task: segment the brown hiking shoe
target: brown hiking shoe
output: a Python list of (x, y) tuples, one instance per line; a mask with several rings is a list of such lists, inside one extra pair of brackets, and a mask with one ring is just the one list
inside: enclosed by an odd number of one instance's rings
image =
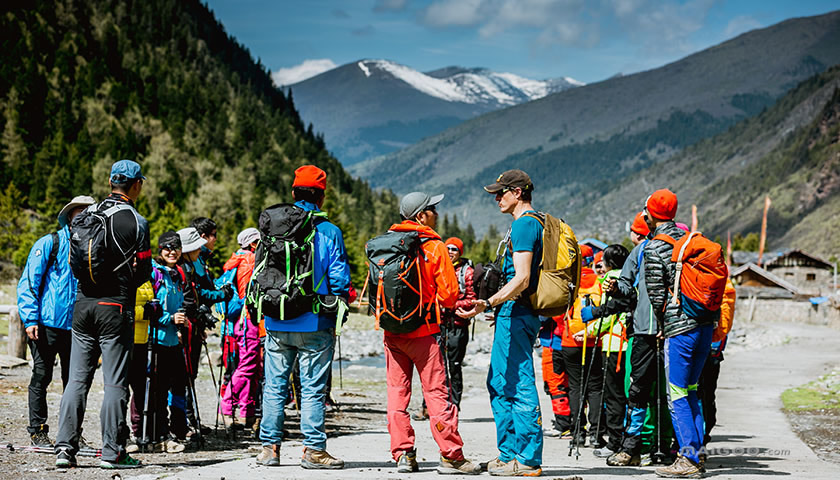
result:
[(607, 458), (606, 463), (609, 466), (640, 466), (641, 462), (641, 458), (640, 455), (632, 455), (624, 451), (620, 451), (612, 455)]
[(684, 456), (679, 456), (673, 464), (669, 466), (657, 468), (655, 472), (658, 476), (666, 478), (701, 478), (703, 474), (702, 467)]
[(273, 445), (265, 446), (264, 444), (262, 451), (256, 458), (256, 463), (260, 465), (267, 466), (280, 466), (279, 457), (279, 453), (280, 445)]
[(342, 469), (344, 466), (344, 461), (333, 457), (324, 450), (317, 450), (306, 446), (301, 461), (301, 467), (307, 469)]
[(488, 463), (488, 473), (493, 476), (521, 476), (534, 477), (542, 475), (542, 470), (540, 466), (530, 466), (519, 463), (517, 459), (514, 459), (506, 463), (501, 462), (498, 458), (495, 461), (497, 466), (490, 466), (494, 463), (492, 461)]
[(424, 421), (429, 419), (429, 415), (428, 410), (427, 408), (422, 408), (419, 411), (411, 415), (411, 418), (416, 421)]
[(481, 466), (470, 461), (464, 458), (457, 460), (448, 459), (441, 454), (439, 465), (437, 469), (438, 474), (459, 474), (476, 475), (480, 474), (482, 470)]

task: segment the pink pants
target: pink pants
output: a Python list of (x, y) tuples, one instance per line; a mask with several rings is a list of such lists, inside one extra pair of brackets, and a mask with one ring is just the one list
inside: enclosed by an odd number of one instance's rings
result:
[(411, 396), (411, 385), (414, 366), (419, 372), (423, 393), (429, 411), (431, 432), (443, 456), (450, 459), (462, 459), (464, 456), (462, 451), (463, 441), (458, 431), (458, 407), (450, 400), (443, 360), (438, 344), (432, 336), (416, 338), (399, 338), (385, 335), (384, 340), (386, 364), (387, 388), (387, 421), (391, 442), (391, 452), (394, 459), (414, 448), (415, 435), (407, 409)]
[(255, 416), (256, 396), (258, 394), (260, 369), (260, 351), (259, 328), (243, 317), (234, 327), (234, 335), (239, 345), (239, 360), (230, 382), (224, 389), (221, 402), (221, 412), (226, 415), (233, 415), (234, 406), (239, 405), (239, 418), (246, 418)]

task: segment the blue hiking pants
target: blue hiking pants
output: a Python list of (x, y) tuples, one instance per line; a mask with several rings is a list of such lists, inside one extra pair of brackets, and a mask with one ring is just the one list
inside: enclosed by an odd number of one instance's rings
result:
[(504, 462), (508, 462), (516, 458), (522, 465), (537, 466), (542, 464), (543, 437), (540, 404), (536, 384), (532, 352), (540, 327), (539, 317), (531, 315), (523, 315), (514, 317), (498, 316), (495, 325), (495, 331), (487, 383), (496, 428), (499, 459)]
[(666, 339), (665, 346), (665, 364), (669, 387), (668, 392), (668, 401), (675, 435), (678, 441), (682, 455), (697, 463), (705, 432), (702, 410), (699, 403), (697, 388), (704, 364), (709, 354), (714, 326), (710, 324), (697, 327), (689, 331)]

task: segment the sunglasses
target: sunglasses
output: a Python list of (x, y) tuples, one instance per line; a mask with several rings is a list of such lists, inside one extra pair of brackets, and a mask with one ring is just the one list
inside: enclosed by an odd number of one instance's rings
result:
[(433, 213), (437, 213), (436, 208), (436, 206), (429, 206), (425, 208), (424, 211), (432, 212)]
[(451, 246), (453, 247), (447, 247), (447, 249), (451, 252), (460, 252), (460, 251), (457, 247)]
[(182, 247), (177, 245), (169, 244), (167, 245), (161, 245), (160, 244), (159, 249), (164, 250), (171, 250), (169, 251), (177, 250), (181, 250)]

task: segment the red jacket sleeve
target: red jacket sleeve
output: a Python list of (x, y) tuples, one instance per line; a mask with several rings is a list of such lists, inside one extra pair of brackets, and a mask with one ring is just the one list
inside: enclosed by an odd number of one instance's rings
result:
[(470, 309), (472, 306), (472, 301), (476, 299), (476, 295), (474, 290), (473, 283), (474, 269), (468, 265), (465, 264), (459, 268), (465, 269), (464, 280), (465, 287), (464, 292), (459, 292), (459, 296), (455, 308), (461, 308)]

